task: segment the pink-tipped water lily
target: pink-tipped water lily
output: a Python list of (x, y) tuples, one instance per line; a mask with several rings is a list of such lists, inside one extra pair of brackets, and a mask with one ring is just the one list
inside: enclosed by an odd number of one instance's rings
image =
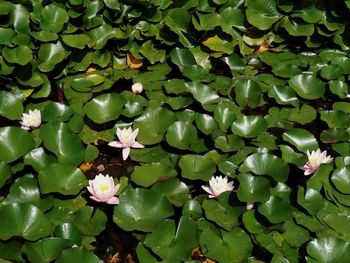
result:
[(144, 148), (144, 146), (136, 141), (136, 137), (138, 133), (139, 129), (138, 128), (133, 131), (131, 127), (127, 129), (125, 128), (121, 130), (118, 127), (116, 133), (119, 140), (120, 141), (114, 141), (109, 143), (108, 145), (114, 147), (119, 148), (123, 148), (122, 152), (123, 160), (127, 159), (130, 153), (130, 149), (133, 148)]
[(222, 193), (227, 191), (231, 191), (234, 189), (233, 182), (234, 181), (228, 182), (227, 176), (224, 177), (224, 178), (221, 176), (214, 177), (214, 175), (209, 181), (209, 186), (202, 186), (202, 188), (210, 195), (207, 197), (212, 198), (214, 198), (218, 196)]
[(23, 113), (20, 123), (22, 129), (29, 130), (39, 127), (41, 124), (41, 114), (40, 110), (36, 109), (32, 110), (29, 110), (29, 113)]
[(119, 204), (119, 198), (115, 196), (115, 195), (119, 189), (120, 185), (120, 184), (115, 185), (112, 177), (108, 175), (108, 174), (104, 176), (104, 175), (100, 173), (100, 174), (96, 175), (95, 179), (91, 180), (89, 180), (89, 185), (87, 188), (88, 190), (92, 195), (89, 197), (93, 200), (99, 202), (104, 202), (110, 204)]
[(321, 151), (320, 149), (315, 150), (317, 151), (312, 151), (311, 153), (307, 150), (308, 161), (307, 161), (303, 167), (298, 167), (301, 169), (305, 171), (304, 174), (305, 175), (309, 175), (313, 173), (318, 169), (321, 164), (325, 164), (329, 163), (334, 159), (330, 156), (331, 155), (327, 156), (327, 152), (326, 150), (322, 152)]
[(143, 87), (142, 83), (137, 82), (133, 84), (131, 88), (133, 93), (135, 94), (139, 94), (142, 93), (143, 89)]

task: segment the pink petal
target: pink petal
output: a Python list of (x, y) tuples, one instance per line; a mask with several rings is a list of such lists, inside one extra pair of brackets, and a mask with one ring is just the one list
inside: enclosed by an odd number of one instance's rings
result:
[(90, 186), (88, 186), (87, 189), (92, 195), (95, 195), (94, 189)]
[(108, 143), (109, 146), (119, 148), (123, 148), (124, 147), (123, 144), (118, 141), (115, 141)]
[(128, 158), (130, 151), (130, 147), (125, 147), (127, 148), (123, 148), (122, 152), (123, 160), (126, 160)]
[(114, 196), (112, 197), (109, 199), (108, 199), (106, 203), (111, 204), (119, 204), (119, 198), (118, 198)]
[(131, 147), (134, 148), (144, 148), (144, 145), (141, 144), (135, 141)]
[(202, 189), (206, 191), (209, 195), (209, 198), (215, 198), (216, 197), (214, 193), (210, 187), (206, 186), (202, 186)]
[(93, 196), (90, 196), (91, 199), (97, 202), (102, 202), (100, 199), (92, 195)]

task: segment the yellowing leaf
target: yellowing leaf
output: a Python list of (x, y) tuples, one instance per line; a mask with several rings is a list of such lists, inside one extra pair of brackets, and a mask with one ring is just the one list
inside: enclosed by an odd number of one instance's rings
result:
[(143, 63), (143, 60), (142, 59), (138, 59), (133, 56), (129, 51), (127, 54), (127, 66), (131, 69), (137, 69), (141, 67), (142, 67)]

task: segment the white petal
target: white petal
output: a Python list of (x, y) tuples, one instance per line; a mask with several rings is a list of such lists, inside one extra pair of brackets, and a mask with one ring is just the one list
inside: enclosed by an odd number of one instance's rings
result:
[(124, 147), (122, 143), (118, 141), (113, 141), (107, 144), (110, 145), (108, 146), (119, 148), (123, 148)]
[(123, 158), (124, 162), (128, 157), (130, 152), (130, 147), (125, 147), (127, 148), (123, 148), (122, 153)]
[(131, 147), (134, 148), (144, 148), (144, 145), (141, 144), (135, 141)]

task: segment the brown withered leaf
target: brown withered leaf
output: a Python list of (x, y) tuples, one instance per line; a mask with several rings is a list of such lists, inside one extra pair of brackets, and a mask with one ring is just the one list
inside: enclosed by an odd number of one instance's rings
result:
[(143, 63), (143, 60), (142, 59), (138, 59), (133, 56), (129, 51), (127, 54), (127, 66), (131, 69), (137, 69), (141, 67), (142, 67)]

